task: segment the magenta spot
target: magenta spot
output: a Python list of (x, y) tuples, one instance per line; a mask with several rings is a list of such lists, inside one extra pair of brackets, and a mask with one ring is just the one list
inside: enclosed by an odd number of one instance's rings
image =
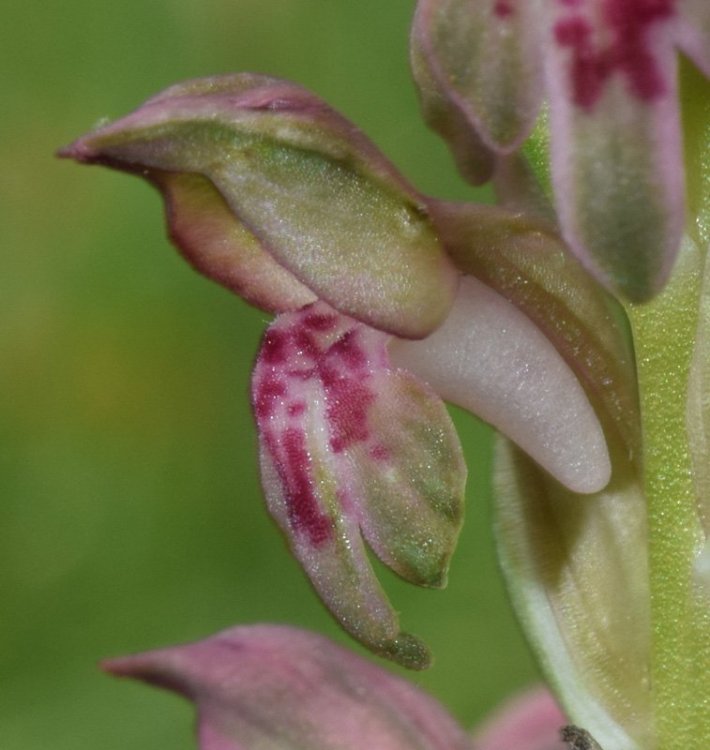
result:
[(357, 331), (354, 329), (350, 329), (339, 338), (328, 350), (328, 355), (332, 355), (340, 357), (348, 368), (355, 369), (364, 366), (367, 362), (367, 357), (364, 351), (357, 343)]
[(300, 354), (310, 359), (315, 360), (321, 355), (322, 349), (318, 344), (316, 338), (309, 332), (300, 327), (293, 330), (293, 340)]
[(297, 368), (289, 369), (286, 373), (288, 377), (300, 380), (304, 382), (312, 378), (316, 375), (317, 370), (313, 367), (308, 367), (306, 368)]
[(390, 450), (386, 447), (380, 444), (378, 444), (371, 448), (369, 454), (372, 459), (376, 461), (387, 461), (391, 458), (391, 454)]
[(281, 469), (285, 487), (289, 519), (295, 531), (305, 533), (313, 547), (319, 547), (331, 538), (333, 532), (331, 520), (320, 511), (310, 475), (310, 461), (305, 445), (305, 434), (299, 429), (289, 428), (282, 434), (286, 460), (285, 472)]
[(287, 358), (288, 354), (288, 335), (282, 331), (272, 328), (266, 332), (261, 349), (260, 358), (266, 363), (272, 365), (283, 364)]
[(595, 54), (591, 42), (591, 28), (587, 21), (580, 16), (574, 16), (557, 23), (554, 30), (556, 40), (560, 45), (573, 48), (574, 52), (571, 62), (571, 68), (570, 73), (573, 87), (575, 104), (585, 109), (590, 109), (601, 95), (603, 86), (610, 72), (609, 63), (605, 56)]
[(318, 364), (317, 371), (323, 385), (327, 389), (335, 385), (337, 381), (343, 378), (344, 376), (337, 367), (325, 360), (321, 360)]
[(265, 419), (272, 416), (278, 403), (282, 401), (287, 392), (287, 388), (284, 382), (272, 375), (267, 375), (256, 385), (255, 392), (255, 398), (254, 407), (258, 419)]
[(335, 453), (339, 453), (356, 443), (364, 441), (369, 437), (368, 422), (367, 417), (369, 408), (375, 399), (374, 394), (363, 384), (353, 379), (344, 377), (331, 383), (326, 389), (327, 397), (327, 410), (326, 414), (330, 429), (330, 442), (331, 448)]
[[(580, 15), (573, 15), (559, 20), (554, 29), (555, 39), (560, 46), (570, 48), (571, 54), (569, 73), (574, 103), (583, 109), (590, 110), (600, 98), (604, 86), (613, 73), (618, 72), (626, 78), (631, 91), (640, 101), (650, 102), (666, 93), (666, 85), (659, 65), (650, 46), (649, 34), (652, 25), (670, 19), (674, 13), (675, 0), (603, 0), (602, 17), (610, 39), (604, 48), (594, 43), (592, 36), (592, 26)], [(568, 6), (575, 5), (567, 0), (564, 4)]]
[(288, 409), (287, 409), (289, 416), (293, 417), (297, 417), (303, 415), (306, 410), (306, 403), (302, 401), (297, 401), (299, 402), (294, 402), (288, 405)]
[(589, 43), (591, 28), (588, 22), (582, 16), (574, 16), (558, 22), (555, 28), (555, 34), (557, 42), (564, 46), (572, 46), (578, 48), (592, 47)]
[(305, 326), (313, 330), (321, 332), (326, 332), (331, 330), (336, 327), (338, 321), (337, 316), (333, 314), (317, 313), (309, 313), (304, 317), (303, 322)]
[(503, 0), (499, 0), (495, 4), (493, 9), (496, 16), (500, 18), (508, 18), (514, 14), (514, 9), (510, 3)]

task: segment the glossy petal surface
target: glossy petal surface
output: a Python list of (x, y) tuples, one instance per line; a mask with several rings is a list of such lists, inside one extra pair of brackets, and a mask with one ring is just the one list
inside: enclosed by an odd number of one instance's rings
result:
[(390, 367), (386, 349), (388, 336), (338, 314), (322, 302), (295, 313), (279, 316), (266, 333), (253, 378), (253, 403), (259, 431), (263, 482), (268, 506), (323, 601), (348, 632), (375, 651), (416, 669), (425, 666), (429, 656), (418, 640), (400, 632), (397, 617), (381, 589), (368, 562), (361, 533), (381, 560), (406, 579), (419, 585), (442, 586), (461, 522), (465, 469), (457, 438), (441, 399), (410, 375)]
[(420, 342), (397, 341), (392, 347), (393, 359), (429, 383), (442, 397), (467, 409), (490, 423), (512, 439), (558, 480), (577, 492), (596, 492), (609, 481), (610, 467), (604, 434), (593, 409), (577, 378), (551, 343), (530, 319), (504, 298), (472, 277), (465, 277), (452, 312), (444, 325), (428, 338)]
[(635, 383), (635, 365), (624, 311), (613, 298), (597, 285), (589, 283), (589, 276), (570, 255), (553, 225), (526, 213), (517, 213), (494, 207), (436, 202), (431, 205), (431, 211), (452, 259), (459, 269), (481, 281), (509, 301), (534, 323), (557, 350), (583, 386), (611, 439), (613, 433), (622, 441), (629, 456), (640, 452), (640, 440), (638, 395)]
[(242, 74), (191, 81), (168, 89), (125, 118), (85, 136), (61, 153), (83, 162), (100, 163), (141, 174), (154, 170), (199, 174), (211, 182), (238, 221), (256, 237), (275, 260), (318, 296), (341, 310), (376, 327), (407, 337), (421, 337), (435, 328), (447, 314), (456, 287), (456, 277), (432, 229), (420, 198), (362, 133), (309, 92), (292, 84), (262, 76)]
[(105, 668), (117, 676), (136, 678), (180, 693), (196, 703), (200, 750), (379, 750), (471, 750), (468, 738), (439, 704), (412, 686), (317, 635), (281, 626), (236, 627), (198, 643), (107, 661)]

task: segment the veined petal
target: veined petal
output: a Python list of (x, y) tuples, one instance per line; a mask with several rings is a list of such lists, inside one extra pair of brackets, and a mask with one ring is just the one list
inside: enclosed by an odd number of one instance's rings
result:
[(263, 483), (269, 509), (325, 604), (347, 631), (374, 651), (413, 668), (426, 667), (428, 652), (416, 638), (400, 632), (398, 619), (377, 582), (365, 552), (360, 530), (381, 560), (406, 579), (419, 585), (442, 586), (461, 523), (465, 468), (453, 426), (440, 399), (412, 377), (389, 367), (386, 345), (390, 337), (335, 312), (322, 302), (298, 312), (279, 316), (266, 333), (253, 376), (253, 404), (259, 431)]
[(407, 337), (424, 337), (444, 319), (455, 293), (456, 277), (432, 229), (422, 200), (364, 135), (312, 94), (295, 85), (262, 76), (243, 74), (190, 81), (170, 88), (124, 118), (87, 135), (60, 153), (83, 162), (104, 164), (140, 174), (153, 171), (199, 174), (211, 183), (234, 215), (262, 244), (275, 260), (320, 298), (330, 302), (340, 310), (378, 328)]
[(136, 678), (178, 692), (196, 703), (200, 750), (258, 750), (269, 748), (284, 750), (375, 750), (472, 750), (464, 732), (438, 703), (411, 685), (317, 635), (286, 627), (262, 625), (234, 628), (197, 643), (106, 661), (104, 667), (116, 676)]
[(416, 374), (431, 385), (443, 398), (464, 407), (491, 424), (513, 440), (557, 479), (575, 492), (587, 493), (599, 491), (609, 481), (610, 465), (604, 434), (595, 412), (577, 378), (553, 345), (529, 318), (508, 301), (473, 277), (464, 277), (452, 311), (444, 325), (422, 342), (395, 341), (391, 347), (393, 360)]
[(611, 483), (601, 492), (582, 498), (573, 495), (510, 443), (500, 439), (496, 459), (496, 532), (500, 561), (513, 602), (545, 674), (571, 721), (589, 731), (603, 749), (642, 750), (655, 746), (650, 666), (651, 652), (650, 602), (646, 528), (646, 503), (639, 475), (622, 451), (614, 451), (614, 471)]
[(431, 81), (436, 83), (435, 98), (447, 101), (474, 125), (484, 143), (497, 152), (508, 153), (516, 149), (532, 128), (542, 97), (539, 15), (532, 3), (519, 0), (478, 0), (474, 4), (468, 0), (420, 0), (417, 6), (412, 35), (412, 58), (421, 61), (414, 72), (423, 71), (427, 74), (420, 85), (425, 103), (431, 95)]
[(547, 0), (550, 36), (545, 42), (552, 139), (551, 168), (563, 236), (588, 270), (609, 287), (634, 302), (648, 300), (664, 285), (678, 251), (684, 220), (684, 186), (673, 36), (676, 17), (675, 0), (582, 0), (572, 3)]

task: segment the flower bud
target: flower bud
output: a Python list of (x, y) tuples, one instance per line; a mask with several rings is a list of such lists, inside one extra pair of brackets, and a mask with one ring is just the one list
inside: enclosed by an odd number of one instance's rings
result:
[(319, 636), (287, 627), (264, 625), (234, 628), (197, 643), (111, 660), (103, 665), (113, 675), (136, 678), (181, 693), (197, 705), (200, 750), (258, 750), (264, 748), (328, 750), (472, 750), (467, 735), (438, 703), (411, 685)]

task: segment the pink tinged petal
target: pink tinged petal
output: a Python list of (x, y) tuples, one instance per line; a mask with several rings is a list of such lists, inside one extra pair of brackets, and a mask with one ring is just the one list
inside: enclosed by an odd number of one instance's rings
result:
[(678, 23), (677, 32), (678, 43), (681, 48), (706, 75), (710, 77), (710, 4), (705, 0), (677, 0)]
[(464, 407), (490, 423), (515, 442), (560, 482), (577, 493), (597, 492), (609, 482), (611, 467), (604, 434), (598, 419), (578, 379), (552, 344), (530, 319), (504, 298), (472, 277), (465, 277), (453, 309), (445, 324), (422, 342), (396, 342), (390, 347), (393, 360), (416, 374), (431, 385), (443, 398)]
[[(427, 78), (436, 85), (435, 96), (447, 102), (471, 123), (488, 147), (499, 153), (509, 153), (517, 148), (532, 128), (542, 99), (542, 69), (540, 49), (540, 15), (531, 3), (520, 0), (479, 0), (475, 3), (465, 0), (420, 0), (417, 7), (412, 34), (413, 59), (421, 61), (417, 68), (427, 71)], [(422, 92), (426, 102), (427, 93), (432, 87), (425, 77)]]
[(678, 251), (684, 219), (684, 183), (676, 79), (676, 57), (673, 47), (675, 0), (581, 0), (573, 3), (547, 0), (551, 33), (547, 45), (547, 70), (553, 139), (551, 158), (552, 174), (563, 235), (583, 264), (604, 284), (632, 301), (645, 301), (664, 285)]
[(155, 171), (199, 174), (210, 182), (221, 198), (218, 213), (227, 204), (236, 224), (243, 225), (277, 262), (311, 291), (345, 312), (374, 326), (407, 337), (421, 337), (435, 328), (446, 315), (455, 292), (456, 276), (435, 235), (420, 197), (362, 133), (313, 95), (298, 86), (262, 76), (243, 74), (190, 81), (170, 88), (124, 118), (82, 138), (60, 153), (86, 163), (100, 163), (140, 174)]
[(409, 375), (390, 368), (386, 348), (389, 337), (335, 312), (323, 302), (298, 312), (279, 316), (266, 333), (253, 376), (253, 405), (259, 431), (262, 478), (268, 507), (327, 607), (348, 632), (374, 651), (416, 669), (427, 665), (428, 651), (417, 639), (400, 631), (398, 619), (376, 579), (368, 561), (361, 533), (381, 560), (407, 580), (424, 586), (442, 586), (461, 523), (465, 468), (456, 435), (441, 399)]
[(198, 643), (107, 661), (104, 668), (118, 676), (135, 678), (178, 692), (196, 703), (200, 750), (258, 750), (269, 747), (284, 750), (431, 750), (470, 750), (470, 742), (463, 731), (438, 703), (400, 678), (386, 672), (317, 635), (286, 627), (257, 626), (233, 628)]
[(567, 720), (552, 695), (545, 689), (540, 687), (509, 699), (488, 718), (483, 726), (478, 727), (474, 735), (474, 746), (478, 750), (563, 750), (567, 747), (560, 737), (560, 729), (567, 724)]
[(281, 312), (298, 309), (315, 301), (315, 295), (289, 272), (277, 263), (255, 236), (238, 221), (211, 182), (200, 175), (165, 172), (151, 172), (148, 177), (161, 191), (165, 200), (167, 220), (170, 237), (181, 253), (196, 270), (235, 292), (246, 301), (268, 312)]

